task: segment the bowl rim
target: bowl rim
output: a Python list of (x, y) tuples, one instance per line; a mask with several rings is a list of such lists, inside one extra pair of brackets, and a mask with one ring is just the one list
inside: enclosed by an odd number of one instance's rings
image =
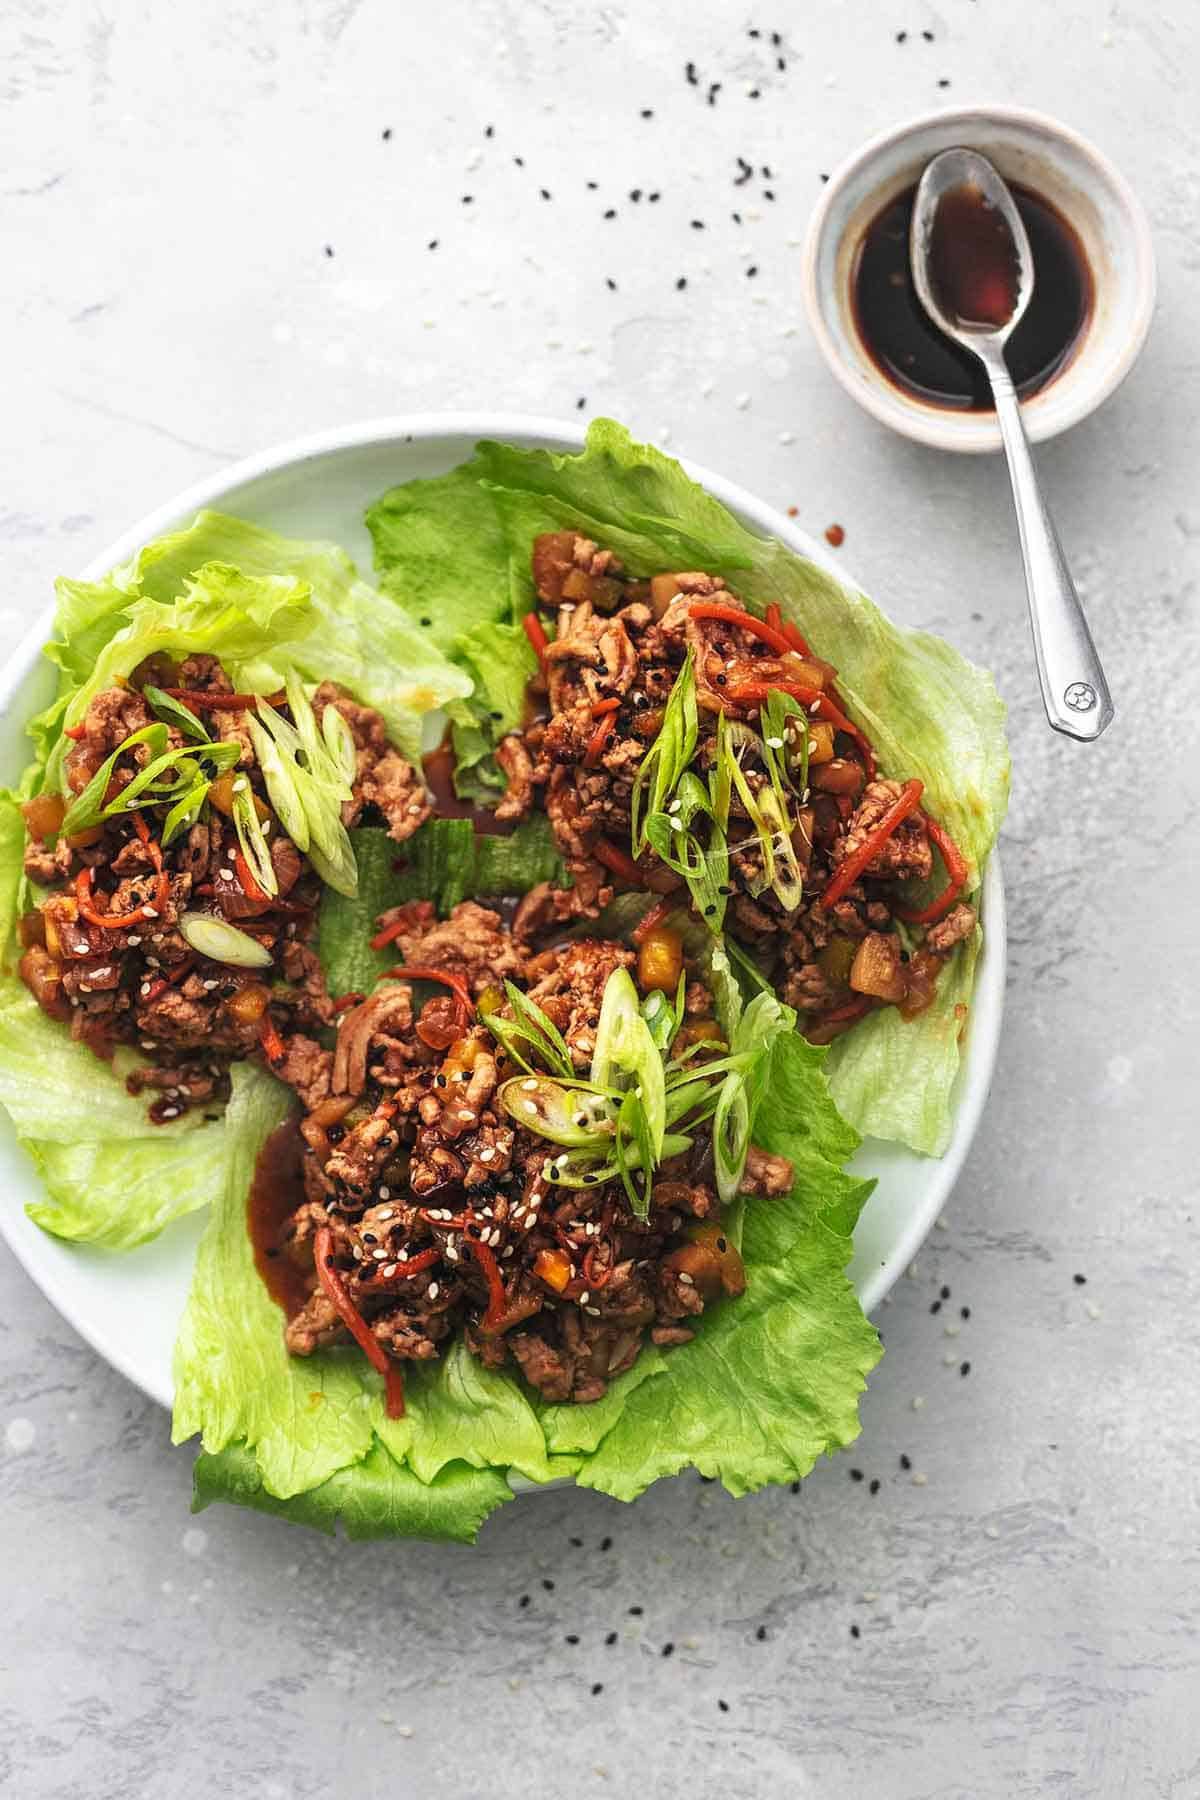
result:
[[(818, 278), (820, 255), (837, 202), (849, 182), (886, 151), (935, 127), (984, 120), (1029, 131), (1069, 146), (1113, 192), (1128, 226), (1133, 247), (1137, 296), (1133, 328), (1103, 377), (1079, 385), (1070, 403), (1051, 416), (1024, 402), (1022, 408), (1031, 442), (1047, 441), (1081, 422), (1117, 390), (1138, 358), (1152, 323), (1157, 297), (1157, 265), (1149, 219), (1140, 198), (1114, 162), (1088, 138), (1054, 116), (1029, 107), (983, 102), (924, 111), (878, 132), (864, 142), (833, 170), (810, 216), (801, 254), (801, 291), (808, 322), (828, 369), (846, 392), (881, 423), (918, 443), (963, 454), (988, 454), (1003, 448), (998, 424), (987, 416), (943, 412), (907, 399), (899, 389), (887, 389), (891, 402), (859, 377), (843, 355), (826, 322), (824, 300), (828, 291)], [(952, 424), (965, 416), (977, 427), (969, 438)]]
[[(380, 445), (460, 436), (466, 444), (485, 437), (522, 440), (559, 454), (581, 448), (586, 434), (578, 423), (525, 414), (488, 411), (411, 414), (361, 420), (286, 440), (222, 466), (151, 510), (88, 561), (79, 579), (96, 580), (151, 539), (231, 490), (306, 461)], [(857, 1290), (864, 1313), (872, 1313), (911, 1263), (950, 1195), (973, 1142), (987, 1099), (997, 1058), (1003, 1017), (1007, 952), (1005, 899), (999, 853), (994, 848), (981, 873), (981, 903), (987, 930), (976, 971), (967, 1048), (960, 1067), (950, 1143), (940, 1158), (924, 1158), (929, 1176), (920, 1208), (914, 1208), (883, 1263), (863, 1275)], [(19, 1211), (0, 1208), (0, 1232), (18, 1262), (50, 1303), (92, 1349), (148, 1397), (171, 1410), (171, 1387), (156, 1385), (132, 1357), (91, 1321), (82, 1321), (59, 1281), (52, 1251), (71, 1248), (57, 1239), (40, 1255), (42, 1233)], [(690, 459), (679, 459), (687, 474), (763, 532), (776, 537), (851, 588), (857, 585), (824, 549), (781, 511)], [(38, 666), (54, 609), (47, 605), (0, 670), (0, 713), (8, 710)]]

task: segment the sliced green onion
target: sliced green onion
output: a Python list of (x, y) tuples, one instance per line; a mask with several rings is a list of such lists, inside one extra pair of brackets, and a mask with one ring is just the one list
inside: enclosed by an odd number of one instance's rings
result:
[(505, 980), (505, 993), (514, 1015), (513, 1019), (506, 1019), (496, 1011), (480, 1015), (488, 1029), (518, 1065), (533, 1075), (542, 1071), (527, 1060), (523, 1049), (531, 1050), (551, 1074), (570, 1080), (575, 1076), (572, 1058), (564, 1040), (551, 1019), (513, 983)]
[(187, 737), (197, 742), (208, 744), (211, 740), (210, 733), (195, 713), (183, 703), (157, 686), (147, 684), (142, 690), (143, 698), (155, 714), (166, 723), (173, 725)]
[(638, 856), (646, 846), (645, 819), (665, 810), (681, 777), (692, 760), (698, 737), (698, 718), (693, 660), (690, 649), (666, 704), (660, 729), (641, 762), (634, 780), (631, 795), (631, 838), (634, 857)]
[(336, 705), (330, 702), (325, 705), (321, 720), (322, 735), (332, 760), (341, 771), (348, 785), (352, 785), (357, 773), (357, 748), (350, 725)]
[(287, 835), (301, 852), (308, 851), (310, 839), (308, 818), (298, 792), (291, 767), (281, 755), (275, 739), (252, 714), (247, 713), (246, 721), (271, 804)]
[(786, 910), (793, 911), (798, 907), (803, 896), (803, 871), (797, 858), (791, 835), (793, 826), (785, 808), (774, 788), (764, 789), (759, 798), (760, 816), (771, 831), (774, 862), (772, 885), (774, 892)]
[(98, 769), (87, 785), (68, 808), (59, 831), (65, 837), (91, 827), (100, 821), (104, 811), (107, 792), (116, 765), (120, 757), (141, 743), (146, 743), (157, 758), (165, 749), (168, 741), (167, 727), (159, 721), (133, 733), (118, 746)]
[(179, 930), (189, 945), (200, 954), (216, 961), (240, 968), (265, 968), (272, 964), (272, 954), (250, 935), (215, 915), (189, 912), (179, 918)]
[(607, 1116), (606, 1103), (598, 1097), (572, 1089), (545, 1076), (518, 1076), (504, 1082), (496, 1092), (499, 1102), (512, 1119), (527, 1130), (558, 1144), (573, 1148), (589, 1148), (602, 1154), (606, 1147), (603, 1140), (611, 1138), (613, 1127)]
[(203, 778), (199, 759), (201, 755), (222, 773), (235, 765), (240, 754), (240, 746), (230, 742), (209, 744), (202, 753), (194, 745), (166, 751), (139, 771), (122, 791), (104, 810), (102, 817), (107, 818), (145, 804), (155, 804), (165, 798), (175, 800), (181, 790), (195, 785)]
[(273, 897), (278, 894), (278, 881), (248, 779), (242, 775), (233, 783), (232, 814), (240, 848), (255, 881), (265, 894)]
[(206, 779), (200, 779), (174, 804), (166, 816), (162, 827), (161, 840), (163, 848), (169, 847), (181, 833), (195, 823), (198, 818), (208, 794), (211, 783)]

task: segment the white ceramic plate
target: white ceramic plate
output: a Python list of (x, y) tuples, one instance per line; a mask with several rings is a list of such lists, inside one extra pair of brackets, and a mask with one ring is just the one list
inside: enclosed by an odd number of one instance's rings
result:
[[(156, 535), (186, 522), (202, 506), (218, 507), (289, 535), (330, 538), (347, 547), (366, 572), (371, 568), (371, 547), (362, 521), (365, 505), (398, 481), (441, 473), (468, 457), (477, 438), (488, 437), (561, 450), (580, 446), (583, 433), (572, 426), (518, 416), (444, 415), (371, 422), (285, 444), (208, 478), (135, 525), (82, 572), (94, 580)], [(37, 1179), (5, 1118), (0, 1124), (0, 1225), (13, 1251), (51, 1302), (97, 1352), (156, 1401), (172, 1404), (171, 1354), (204, 1215), (180, 1220), (149, 1246), (121, 1255), (55, 1240), (28, 1221), (22, 1208), (37, 1192)], [(1004, 985), (1005, 933), (1003, 893), (998, 861), (993, 855), (985, 874), (983, 896), (985, 942), (956, 1100), (956, 1124), (951, 1144), (942, 1160), (926, 1160), (896, 1145), (867, 1141), (856, 1160), (856, 1169), (880, 1181), (858, 1224), (851, 1274), (865, 1309), (874, 1308), (912, 1258), (947, 1199), (975, 1132), (988, 1092), (1000, 1031)], [(50, 700), (51, 672), (39, 655), (50, 626), (46, 612), (0, 678), (0, 779), (11, 785), (28, 759), (24, 723)], [(820, 547), (783, 516), (723, 478), (687, 463), (688, 472), (750, 525), (839, 573)]]

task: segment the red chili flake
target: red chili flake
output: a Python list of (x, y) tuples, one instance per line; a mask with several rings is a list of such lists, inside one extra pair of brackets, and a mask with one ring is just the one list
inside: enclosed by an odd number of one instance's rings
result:
[(835, 548), (841, 546), (845, 538), (844, 528), (839, 524), (834, 523), (827, 527), (824, 534), (828, 543)]

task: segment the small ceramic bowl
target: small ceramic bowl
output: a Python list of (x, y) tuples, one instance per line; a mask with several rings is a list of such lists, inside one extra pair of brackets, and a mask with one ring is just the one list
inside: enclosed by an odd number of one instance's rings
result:
[(962, 144), (989, 156), (1004, 177), (1042, 193), (1076, 230), (1093, 271), (1094, 307), (1079, 344), (1061, 371), (1021, 406), (1031, 439), (1049, 439), (1085, 417), (1116, 389), (1137, 358), (1151, 323), (1156, 289), (1155, 261), (1148, 222), (1140, 202), (1109, 160), (1076, 133), (1046, 115), (1009, 106), (949, 109), (921, 116), (870, 140), (833, 174), (812, 217), (803, 254), (802, 285), (810, 323), (826, 361), (846, 390), (879, 420), (915, 440), (944, 449), (968, 452), (998, 451), (1002, 445), (994, 414), (951, 411), (922, 401), (894, 386), (874, 361), (858, 333), (851, 301), (852, 270), (863, 234), (881, 209), (918, 179), (926, 163), (940, 151)]

